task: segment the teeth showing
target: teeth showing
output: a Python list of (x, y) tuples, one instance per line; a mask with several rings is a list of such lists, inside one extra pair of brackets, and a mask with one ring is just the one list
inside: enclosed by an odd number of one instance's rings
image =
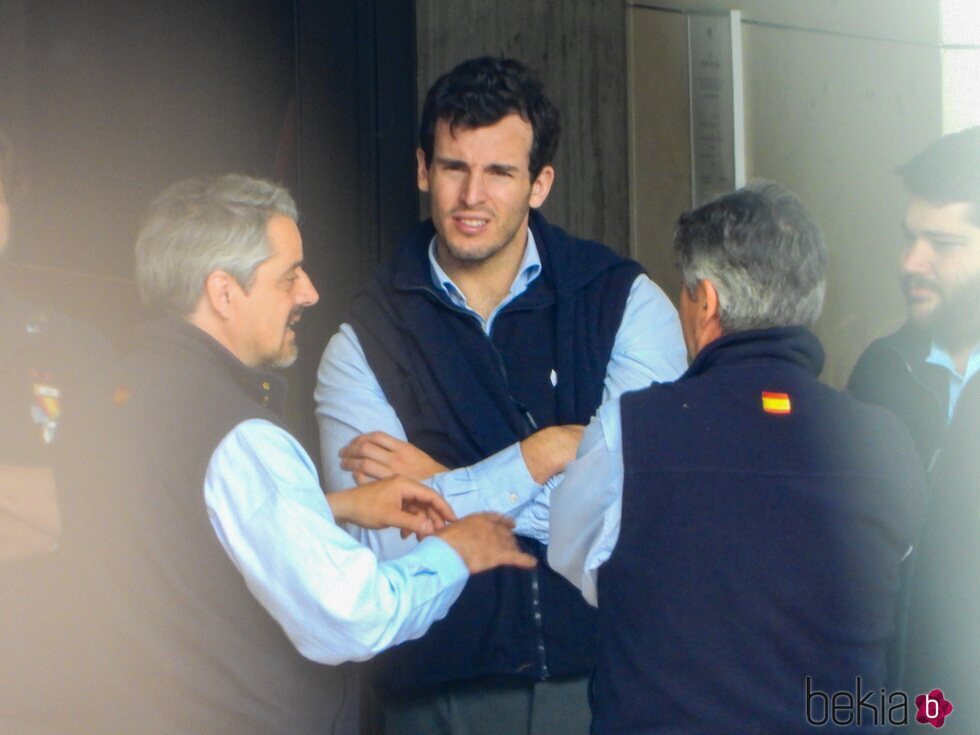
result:
[(483, 219), (459, 218), (458, 221), (465, 226), (470, 227), (480, 227), (486, 224), (487, 220)]

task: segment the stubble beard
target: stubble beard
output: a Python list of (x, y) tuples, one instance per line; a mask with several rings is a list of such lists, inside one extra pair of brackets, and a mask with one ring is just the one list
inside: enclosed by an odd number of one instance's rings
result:
[[(945, 290), (935, 283), (909, 276), (903, 278), (903, 287), (909, 306), (910, 317), (912, 321), (931, 335), (936, 342), (945, 347), (956, 348), (966, 345), (974, 345), (980, 342), (980, 274), (968, 281), (960, 284), (953, 291)], [(927, 313), (917, 313), (914, 301), (909, 298), (909, 289), (920, 284), (932, 289), (938, 295), (938, 303)]]
[(489, 244), (478, 249), (460, 247), (451, 241), (442, 238), (440, 243), (445, 251), (451, 259), (457, 263), (467, 265), (473, 265), (482, 263), (492, 258), (504, 249), (508, 241)]
[(297, 309), (290, 313), (284, 332), (280, 348), (276, 355), (271, 357), (266, 364), (267, 367), (278, 369), (283, 369), (291, 367), (296, 361), (298, 357), (298, 346), (296, 342), (297, 336), (295, 330), (291, 328), (298, 322), (302, 313), (302, 309)]
[[(477, 248), (470, 247), (452, 241), (441, 233), (437, 233), (439, 247), (456, 263), (465, 266), (472, 266), (487, 262), (506, 249), (508, 245), (514, 242), (529, 212), (529, 208), (524, 211), (523, 215), (517, 218), (517, 222), (513, 228), (503, 232), (498, 240)], [(460, 238), (464, 243), (466, 238)]]
[(298, 349), (294, 343), (289, 344), (284, 344), (283, 348), (280, 352), (272, 361), (270, 367), (278, 369), (283, 369), (291, 367), (296, 361), (298, 357)]
[(973, 346), (980, 343), (980, 277), (977, 277), (952, 294), (946, 295), (941, 304), (935, 308), (929, 318), (931, 332), (938, 343), (951, 348), (961, 348), (965, 346)]

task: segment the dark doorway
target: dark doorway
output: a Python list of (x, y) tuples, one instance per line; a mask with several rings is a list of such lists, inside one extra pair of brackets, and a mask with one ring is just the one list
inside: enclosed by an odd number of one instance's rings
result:
[(321, 293), (321, 304), (303, 320), (300, 359), (291, 371), (293, 424), (309, 447), (316, 445), (312, 401), (313, 374), (321, 351), (352, 295), (399, 233), (418, 217), (413, 165), (415, 49), (414, 3), (373, 0), (85, 0), (3, 0), (0, 6), (0, 124), (14, 141), (20, 175), (12, 203), (13, 236), (6, 266), (12, 286), (55, 308), (93, 321), (114, 336), (124, 332), (140, 315), (132, 279), (132, 245), (141, 213), (151, 197), (169, 183), (191, 175), (234, 171), (277, 179), (289, 185), (300, 206), (308, 269)]

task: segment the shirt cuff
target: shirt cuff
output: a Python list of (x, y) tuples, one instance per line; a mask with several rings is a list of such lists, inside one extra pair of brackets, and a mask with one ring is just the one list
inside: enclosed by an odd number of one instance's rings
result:
[(414, 575), (435, 573), (442, 576), (447, 586), (456, 584), (463, 585), (470, 575), (467, 567), (462, 558), (450, 544), (435, 536), (430, 536), (421, 541), (404, 560), (411, 559), (416, 568), (410, 573)]
[(552, 476), (541, 488), (543, 488), (522, 511), (515, 519), (516, 525), (514, 534), (531, 538), (545, 545), (549, 544), (550, 503), (551, 491), (560, 484), (564, 476), (564, 471)]
[(437, 475), (431, 478), (431, 487), (443, 495), (460, 517), (473, 512), (486, 511), (496, 512), (514, 517), (540, 492), (543, 486), (536, 483), (527, 468), (519, 444), (515, 443), (473, 465)]

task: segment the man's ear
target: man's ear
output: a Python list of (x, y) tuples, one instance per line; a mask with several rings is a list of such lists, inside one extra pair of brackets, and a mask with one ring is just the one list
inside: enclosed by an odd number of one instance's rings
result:
[(204, 296), (215, 313), (226, 319), (230, 318), (232, 314), (232, 303), (236, 289), (241, 289), (234, 277), (221, 269), (210, 272), (205, 281)]
[(700, 312), (706, 321), (718, 317), (719, 302), (717, 289), (710, 279), (701, 279), (696, 286), (697, 298), (700, 308)]
[(695, 287), (695, 301), (697, 305), (698, 337), (698, 351), (711, 342), (721, 337), (724, 333), (720, 323), (719, 298), (717, 289), (710, 279), (701, 279)]
[(425, 158), (425, 154), (421, 147), (416, 150), (417, 164), (417, 184), (420, 191), (425, 192), (429, 192), (429, 182), (428, 167)]
[(529, 203), (532, 208), (538, 208), (543, 205), (551, 190), (555, 176), (555, 170), (551, 165), (545, 165), (532, 183), (530, 201)]

